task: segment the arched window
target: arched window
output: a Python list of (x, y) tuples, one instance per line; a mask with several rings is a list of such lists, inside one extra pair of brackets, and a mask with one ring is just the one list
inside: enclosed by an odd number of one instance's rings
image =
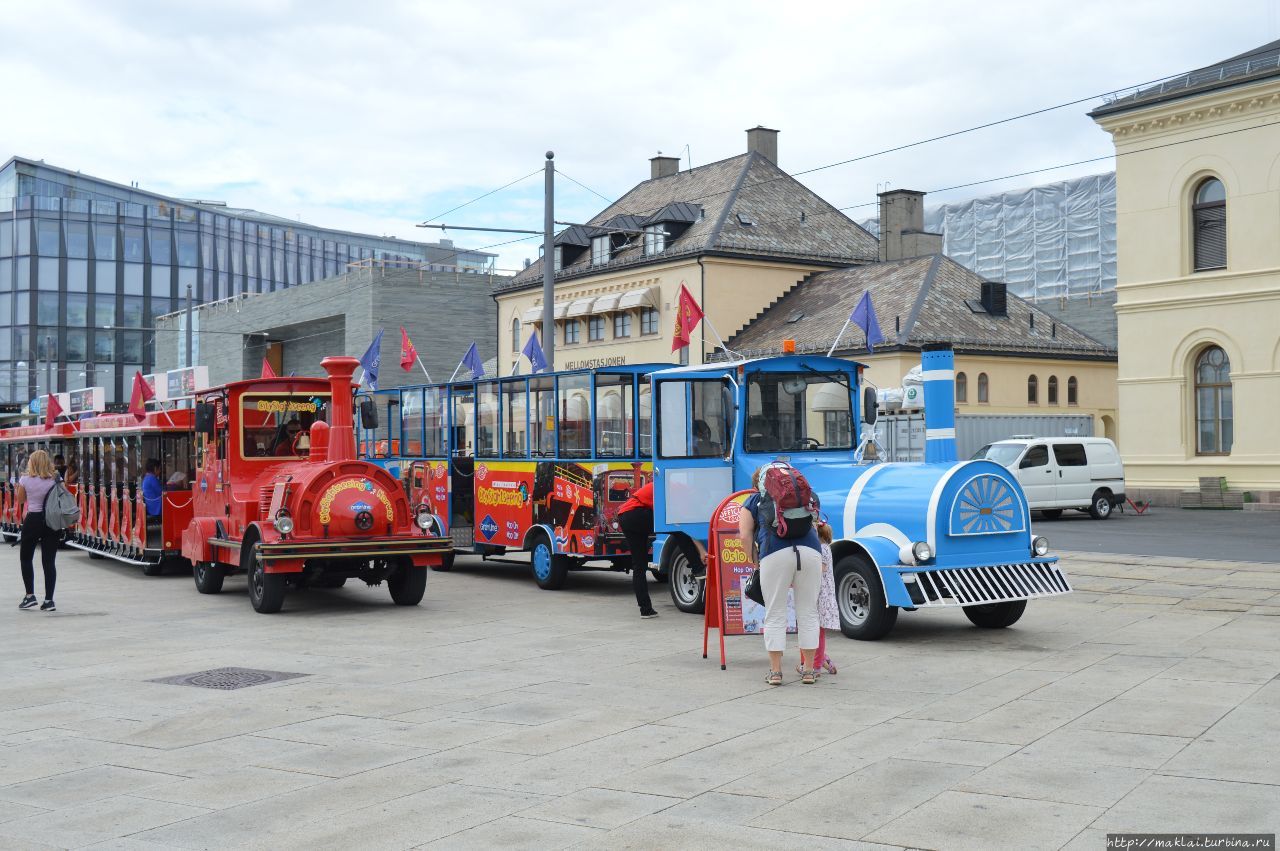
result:
[(512, 342), (511, 349), (512, 353), (520, 353), (522, 349), (520, 337), (521, 335), (521, 322), (519, 318), (512, 319)]
[(1195, 411), (1197, 431), (1197, 455), (1225, 455), (1230, 453), (1233, 439), (1233, 414), (1229, 359), (1221, 347), (1211, 346), (1202, 351), (1195, 363)]
[(957, 403), (967, 403), (967, 375), (963, 372), (957, 372), (955, 378), (955, 398)]
[(984, 372), (979, 374), (978, 379), (978, 403), (989, 403), (989, 382), (987, 374)]
[(1226, 245), (1226, 215), (1225, 188), (1219, 179), (1210, 177), (1202, 181), (1196, 189), (1192, 211), (1193, 247), (1194, 271), (1201, 271), (1225, 268), (1227, 264)]
[(1027, 385), (1027, 396), (1029, 404), (1038, 404), (1038, 381), (1037, 376), (1033, 374), (1028, 378)]
[(1059, 405), (1059, 386), (1057, 376), (1050, 376), (1048, 380), (1047, 389), (1047, 401), (1049, 405)]
[(1067, 404), (1070, 406), (1078, 405), (1078, 383), (1076, 377), (1072, 376), (1068, 378), (1067, 387)]

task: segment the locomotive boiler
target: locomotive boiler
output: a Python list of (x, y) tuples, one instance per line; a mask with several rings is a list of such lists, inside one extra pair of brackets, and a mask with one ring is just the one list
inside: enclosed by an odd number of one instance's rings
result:
[(288, 587), (341, 587), (349, 578), (375, 585), (385, 582), (397, 605), (417, 605), (424, 596), (428, 567), (441, 564), (450, 542), (440, 534), (443, 526), (425, 505), (411, 505), (401, 484), (382, 467), (356, 458), (351, 376), (359, 362), (349, 357), (327, 357), (321, 363), (329, 378), (270, 378), (235, 382), (198, 393), (195, 412), (196, 468), (192, 491), (193, 517), (182, 536), (182, 554), (192, 562), (196, 588), (207, 595), (220, 592), (226, 575), (246, 574), (251, 604), (261, 614), (280, 611)]

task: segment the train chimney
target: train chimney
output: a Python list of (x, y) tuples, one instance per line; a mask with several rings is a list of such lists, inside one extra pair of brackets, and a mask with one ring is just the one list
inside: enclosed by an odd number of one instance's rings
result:
[(351, 460), (356, 458), (351, 377), (359, 363), (356, 358), (343, 356), (332, 356), (322, 359), (321, 366), (328, 373), (332, 397), (330, 402), (328, 458), (329, 462)]
[(921, 366), (924, 396), (926, 437), (925, 462), (953, 462), (957, 460), (957, 451), (955, 431), (955, 419), (954, 356), (950, 343), (935, 343), (922, 346)]

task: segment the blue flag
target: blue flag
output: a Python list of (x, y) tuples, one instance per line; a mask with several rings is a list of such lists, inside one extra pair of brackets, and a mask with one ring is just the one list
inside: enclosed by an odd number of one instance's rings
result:
[(533, 374), (546, 370), (548, 365), (536, 331), (531, 334), (522, 351), (522, 352), (529, 360), (531, 364)]
[(884, 342), (885, 338), (881, 332), (872, 302), (869, 291), (865, 291), (850, 317), (850, 322), (855, 324), (863, 330), (865, 335), (868, 354), (872, 353), (874, 344)]
[(383, 333), (383, 329), (380, 329), (369, 347), (360, 359), (360, 364), (364, 372), (365, 380), (371, 390), (378, 390), (378, 375), (381, 359), (380, 352)]
[(477, 379), (485, 375), (483, 363), (478, 353), (477, 344), (473, 342), (461, 362), (461, 364), (471, 370), (473, 379)]

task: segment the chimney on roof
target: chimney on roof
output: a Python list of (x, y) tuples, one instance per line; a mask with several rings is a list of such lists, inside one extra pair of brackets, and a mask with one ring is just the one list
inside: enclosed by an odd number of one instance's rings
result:
[(747, 150), (761, 155), (776, 165), (778, 156), (778, 144), (777, 139), (779, 131), (759, 126), (747, 130), (748, 142)]
[(676, 157), (664, 156), (660, 154), (650, 159), (651, 167), (651, 179), (656, 179), (673, 175), (678, 172), (680, 159)]
[(878, 193), (880, 211), (879, 224), (880, 235), (879, 246), (879, 258), (881, 262), (905, 259), (940, 253), (943, 247), (942, 235), (924, 231), (924, 193), (912, 190), (900, 189)]

